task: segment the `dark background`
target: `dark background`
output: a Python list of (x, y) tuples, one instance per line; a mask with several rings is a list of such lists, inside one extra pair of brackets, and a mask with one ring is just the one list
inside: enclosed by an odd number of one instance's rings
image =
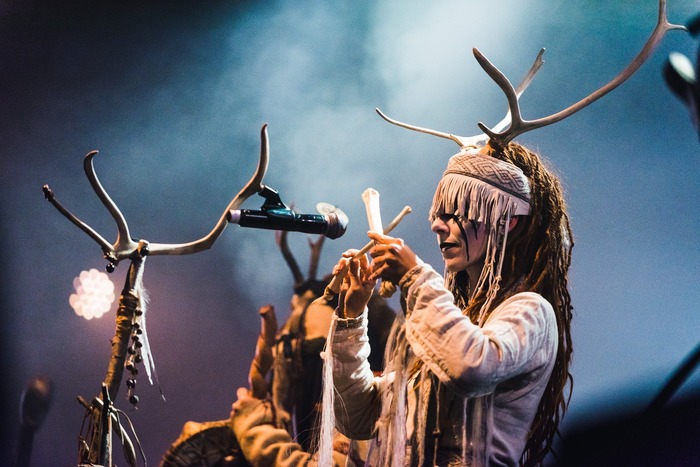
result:
[[(205, 236), (256, 167), (261, 124), (269, 123), (271, 162), (265, 181), (301, 212), (313, 213), (319, 200), (339, 205), (350, 217), (351, 225), (343, 238), (326, 242), (320, 271), (328, 272), (343, 250), (365, 245), (367, 225), (360, 194), (367, 186), (379, 190), (386, 222), (407, 204), (415, 210), (396, 231), (422, 258), (440, 268), (440, 257), (426, 219), (434, 187), (456, 146), (450, 142), (396, 128), (378, 119), (375, 106), (402, 121), (463, 135), (477, 134), (477, 120), (493, 126), (506, 112), (506, 99), (475, 62), (470, 49), (476, 46), (512, 80), (518, 82), (542, 46), (547, 48), (545, 65), (521, 100), (525, 118), (536, 118), (564, 108), (609, 81), (633, 58), (655, 26), (655, 1), (584, 2), (542, 1), (408, 3), (395, 0), (372, 2), (196, 2), (18, 1), (0, 1), (0, 224), (4, 429), (2, 456), (12, 460), (22, 390), (34, 375), (50, 376), (55, 388), (51, 410), (35, 438), (33, 465), (75, 465), (83, 412), (75, 396), (96, 396), (106, 368), (116, 309), (96, 321), (76, 317), (67, 301), (79, 271), (106, 266), (99, 247), (45, 201), (40, 188), (47, 182), (67, 207), (113, 243), (117, 228), (85, 179), (81, 160), (90, 149), (101, 151), (94, 163), (100, 179), (127, 219), (133, 236), (155, 242), (182, 243)], [(687, 34), (673, 30), (637, 74), (611, 94), (567, 120), (517, 138), (549, 159), (565, 184), (576, 242), (571, 284), (575, 310), (574, 394), (563, 431), (645, 407), (699, 340), (699, 157), (698, 137), (685, 108), (666, 87), (661, 74), (666, 55), (675, 50), (694, 58), (698, 43)], [(138, 412), (121, 395), (116, 404), (131, 416), (151, 466), (156, 464), (186, 421), (226, 419), (237, 387), (245, 385), (259, 327), (257, 308), (271, 302), (285, 319), (293, 282), (269, 232), (229, 226), (211, 250), (190, 256), (150, 258), (144, 280), (151, 297), (147, 328), (165, 400), (140, 377)], [(669, 0), (669, 20), (683, 24), (699, 10), (693, 0)], [(305, 235), (291, 234), (292, 247), (303, 269), (309, 263)], [(700, 381), (695, 373), (673, 400), (697, 397)], [(128, 265), (122, 263), (110, 277), (120, 291)], [(256, 210), (263, 200), (256, 197), (244, 206)]]

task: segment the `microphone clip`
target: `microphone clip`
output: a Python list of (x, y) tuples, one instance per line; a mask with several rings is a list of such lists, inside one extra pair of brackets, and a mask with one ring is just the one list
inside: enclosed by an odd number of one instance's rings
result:
[(262, 185), (262, 189), (258, 193), (258, 195), (262, 196), (265, 200), (260, 210), (263, 211), (271, 217), (278, 217), (282, 218), (295, 217), (295, 212), (282, 202), (278, 191), (265, 185)]

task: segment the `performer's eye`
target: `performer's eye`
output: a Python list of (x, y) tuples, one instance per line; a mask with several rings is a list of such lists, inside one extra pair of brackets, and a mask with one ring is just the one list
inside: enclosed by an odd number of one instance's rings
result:
[(451, 220), (455, 221), (457, 223), (461, 222), (460, 221), (460, 216), (456, 214), (447, 214), (443, 213), (436, 216), (442, 221), (442, 222), (447, 223)]

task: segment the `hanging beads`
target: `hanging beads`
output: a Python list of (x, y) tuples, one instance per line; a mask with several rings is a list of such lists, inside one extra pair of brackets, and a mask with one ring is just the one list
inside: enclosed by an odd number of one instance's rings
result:
[(136, 377), (138, 373), (137, 365), (143, 362), (142, 349), (143, 345), (141, 338), (143, 331), (140, 324), (140, 319), (144, 312), (138, 307), (137, 307), (132, 318), (130, 339), (131, 341), (127, 351), (127, 357), (125, 363), (125, 369), (130, 372), (130, 376), (126, 381), (128, 399), (130, 403), (136, 407), (139, 401), (139, 397), (135, 394), (136, 382)]

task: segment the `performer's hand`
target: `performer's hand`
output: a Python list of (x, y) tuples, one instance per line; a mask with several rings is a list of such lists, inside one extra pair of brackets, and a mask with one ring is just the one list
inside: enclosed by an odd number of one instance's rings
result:
[(244, 433), (255, 427), (263, 425), (275, 425), (274, 411), (270, 402), (259, 399), (252, 396), (252, 392), (244, 387), (237, 389), (237, 396), (238, 400), (232, 404), (229, 421), (233, 430), (237, 434)]
[(380, 234), (373, 232), (369, 232), (368, 235), (375, 243), (369, 253), (373, 260), (371, 269), (372, 271), (370, 278), (375, 280), (380, 278), (389, 280), (395, 284), (398, 284), (402, 277), (412, 268), (422, 262), (410, 248), (406, 245), (402, 239)]
[(369, 277), (371, 273), (368, 257), (364, 255), (357, 259), (352, 258), (358, 250), (347, 250), (342, 256), (332, 273), (337, 274), (346, 267), (350, 267), (342, 282), (339, 301), (341, 304), (343, 316), (350, 318), (356, 318), (363, 312), (369, 300), (376, 285), (377, 281)]
[(231, 418), (244, 415), (251, 411), (260, 404), (264, 402), (263, 401), (252, 396), (251, 391), (244, 387), (240, 387), (237, 391), (237, 401), (232, 404), (231, 410), (230, 414)]

